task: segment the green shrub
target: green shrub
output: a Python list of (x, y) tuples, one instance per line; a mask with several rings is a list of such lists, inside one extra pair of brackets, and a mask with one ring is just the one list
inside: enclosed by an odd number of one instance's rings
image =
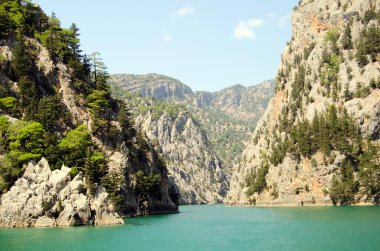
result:
[(326, 33), (324, 38), (325, 42), (331, 42), (334, 46), (337, 43), (340, 37), (340, 33), (339, 29), (335, 28), (334, 28), (330, 30)]
[(75, 167), (71, 167), (70, 173), (70, 177), (72, 181), (77, 175), (78, 175), (80, 171), (79, 168)]
[(44, 137), (45, 131), (43, 127), (40, 123), (36, 122), (17, 121), (9, 126), (7, 135), (10, 142), (9, 147), (10, 152), (8, 153), (11, 158), (17, 159), (18, 164), (21, 165), (31, 160), (37, 160), (43, 156), (45, 145)]
[(7, 97), (3, 98), (0, 98), (0, 108), (2, 109), (9, 110), (15, 108), (15, 107), (17, 103), (17, 99), (13, 97)]
[(266, 163), (261, 165), (257, 172), (257, 175), (256, 173), (250, 177), (248, 177), (249, 182), (250, 182), (247, 192), (246, 191), (247, 196), (250, 196), (256, 193), (260, 194), (261, 193), (262, 193), (267, 186), (266, 177), (266, 176), (268, 173), (269, 169), (269, 165)]
[(368, 24), (371, 20), (376, 20), (378, 18), (378, 14), (375, 11), (375, 10), (371, 8), (372, 9), (367, 10), (364, 15), (363, 22), (364, 24)]
[(81, 125), (76, 128), (68, 132), (64, 138), (58, 143), (58, 148), (61, 153), (64, 163), (70, 167), (77, 166), (84, 166), (86, 154), (87, 149), (93, 144), (91, 140), (91, 136), (85, 125)]
[(359, 41), (357, 44), (356, 49), (356, 54), (355, 56), (358, 63), (360, 67), (364, 67), (365, 66), (369, 63), (368, 58), (369, 55), (372, 61), (377, 61), (378, 59), (378, 55), (380, 52), (380, 28), (374, 25), (371, 25), (365, 30), (361, 33)]
[(330, 190), (329, 194), (332, 201), (334, 205), (349, 205), (355, 203), (355, 194), (358, 190), (358, 182), (355, 182), (354, 178), (352, 165), (349, 161), (345, 161), (340, 169), (340, 179), (334, 176)]

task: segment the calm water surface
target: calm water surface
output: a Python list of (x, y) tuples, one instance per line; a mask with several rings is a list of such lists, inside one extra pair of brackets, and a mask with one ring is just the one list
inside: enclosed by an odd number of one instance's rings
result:
[(213, 206), (180, 206), (180, 214), (156, 216), (141, 218), (126, 219), (126, 224), (121, 226), (103, 227), (83, 227), (40, 229), (0, 229), (0, 250), (99, 250), (240, 250), (380, 250), (380, 207), (293, 208), (274, 208), (232, 207), (220, 205)]

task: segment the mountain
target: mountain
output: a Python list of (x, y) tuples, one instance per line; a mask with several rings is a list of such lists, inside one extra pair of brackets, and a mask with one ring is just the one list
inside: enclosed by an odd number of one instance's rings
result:
[(0, 227), (41, 226), (91, 225), (119, 224), (123, 222), (119, 216), (178, 212), (178, 194), (174, 185), (168, 177), (168, 171), (164, 160), (155, 147), (143, 134), (133, 127), (132, 119), (124, 103), (111, 97), (106, 81), (108, 75), (102, 62), (96, 53), (89, 58), (81, 53), (77, 27), (73, 24), (69, 29), (62, 28), (59, 21), (54, 15), (50, 17), (43, 13), (39, 6), (28, 1), (5, 0), (1, 2), (0, 43)]
[(173, 178), (180, 192), (180, 204), (193, 204), (216, 203), (221, 203), (228, 190), (228, 183), (222, 168), (222, 164), (210, 146), (206, 135), (197, 122), (185, 111), (180, 111), (178, 115), (172, 117), (166, 113), (162, 114), (156, 121), (151, 112), (137, 117), (136, 124), (140, 126), (150, 140), (158, 143), (164, 156), (167, 161), (167, 165), (169, 172)]
[(173, 78), (157, 74), (136, 75), (132, 74), (114, 74), (109, 81), (110, 86), (116, 84), (122, 88), (132, 93), (139, 93), (143, 97), (153, 97), (156, 99), (161, 100), (182, 101), (189, 100), (194, 96), (193, 92), (190, 87)]
[(264, 112), (270, 99), (274, 92), (274, 81), (266, 81), (259, 85), (248, 87), (237, 85), (229, 87), (217, 92), (194, 92), (187, 86), (181, 82), (172, 78), (166, 76), (155, 74), (140, 75), (124, 74), (112, 75), (108, 83), (117, 89), (112, 93), (117, 93), (121, 89), (139, 95), (143, 98), (153, 98), (157, 100), (162, 100), (185, 106), (193, 118), (197, 121), (206, 133), (212, 148), (223, 163), (225, 173), (230, 173), (230, 169), (237, 160), (244, 148), (244, 144), (254, 129), (258, 120)]
[(274, 91), (274, 81), (268, 80), (258, 85), (247, 87), (240, 85), (235, 85), (214, 93), (206, 92), (197, 92), (195, 93), (198, 106), (204, 108), (215, 109), (222, 113), (229, 115), (238, 120), (245, 121), (258, 121), (265, 110), (269, 101), (268, 98), (272, 96)]
[(252, 139), (242, 154), (241, 161), (235, 166), (230, 185), (230, 190), (225, 201), (231, 204), (267, 205), (272, 206), (373, 204), (379, 203), (380, 189), (379, 138), (380, 126), (380, 46), (380, 1), (320, 0), (316, 1), (302, 0), (294, 9), (292, 18), (293, 36), (284, 49), (277, 77), (276, 93), (255, 130)]
[(254, 86), (246, 87), (239, 85), (229, 87), (214, 93), (200, 92), (196, 92), (196, 102), (197, 106), (189, 106), (189, 110), (191, 110), (193, 115), (200, 123), (208, 135), (211, 144), (218, 156), (223, 161), (226, 171), (230, 176), (232, 166), (239, 161), (240, 156), (258, 121), (264, 113), (270, 99), (273, 95), (274, 91), (274, 81), (270, 80)]
[(111, 90), (118, 99), (125, 100), (127, 107), (130, 107), (135, 120), (136, 127), (143, 132), (150, 141), (153, 142), (165, 158), (170, 176), (173, 180), (180, 195), (180, 204), (194, 204), (217, 203), (221, 203), (228, 190), (228, 182), (224, 172), (222, 164), (211, 147), (209, 141), (205, 132), (196, 120), (195, 121), (185, 106), (175, 102), (169, 101), (144, 98), (138, 95), (125, 91), (116, 85)]
[(136, 123), (145, 133), (149, 139), (157, 143), (167, 161), (168, 168), (180, 192), (182, 204), (216, 203), (222, 201), (228, 189), (228, 183), (232, 165), (237, 162), (246, 142), (254, 128), (258, 120), (265, 110), (267, 104), (274, 91), (274, 81), (266, 81), (258, 86), (247, 87), (237, 85), (226, 88), (218, 92), (194, 92), (187, 86), (179, 81), (172, 78), (156, 74), (138, 75), (118, 74), (112, 76), (108, 82), (115, 97), (126, 101), (136, 118)]

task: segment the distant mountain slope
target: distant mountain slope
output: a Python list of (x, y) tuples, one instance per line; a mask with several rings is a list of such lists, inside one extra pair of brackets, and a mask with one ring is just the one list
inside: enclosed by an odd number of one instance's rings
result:
[(140, 75), (122, 74), (112, 75), (109, 84), (140, 95), (145, 98), (154, 98), (160, 100), (165, 100), (186, 106), (192, 117), (197, 120), (205, 131), (213, 149), (216, 153), (219, 159), (222, 160), (225, 172), (228, 174), (233, 164), (237, 162), (244, 148), (246, 143), (254, 129), (257, 122), (264, 112), (270, 99), (274, 92), (274, 80), (267, 81), (255, 86), (245, 87), (241, 85), (236, 85), (229, 87), (217, 92), (193, 92), (189, 87), (177, 80), (166, 76), (154, 74)]
[(265, 110), (269, 101), (269, 97), (273, 96), (274, 90), (274, 81), (270, 80), (257, 85), (246, 87), (239, 85), (235, 85), (214, 93), (202, 92), (197, 92), (195, 93), (198, 106), (205, 108), (216, 109), (221, 112), (229, 115), (236, 119), (246, 121), (255, 121), (259, 119)]
[(191, 88), (182, 83), (178, 80), (166, 76), (155, 74), (138, 75), (128, 74), (117, 74), (112, 76), (112, 78), (108, 81), (112, 85), (116, 84), (123, 88), (123, 89), (132, 93), (139, 93), (143, 97), (153, 98), (160, 100), (185, 101), (193, 98), (194, 94)]
[(201, 127), (198, 122), (194, 120), (185, 106), (180, 104), (169, 101), (144, 98), (136, 94), (132, 94), (117, 87), (113, 87), (113, 92), (119, 99), (123, 99), (131, 110), (135, 120), (136, 127), (142, 131), (150, 141), (154, 142), (157, 149), (165, 158), (169, 173), (180, 193), (180, 204), (187, 204), (221, 203), (228, 190), (228, 182), (223, 170), (222, 164), (217, 157), (210, 144), (205, 132)]

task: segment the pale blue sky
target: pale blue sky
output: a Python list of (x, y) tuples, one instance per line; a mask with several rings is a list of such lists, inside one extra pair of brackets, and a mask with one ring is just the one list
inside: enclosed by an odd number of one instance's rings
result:
[(291, 35), (290, 15), (298, 0), (238, 0), (231, 1), (211, 0), (141, 0), (137, 1), (127, 0), (34, 0), (49, 14), (54, 11), (64, 27), (68, 27), (74, 22), (80, 27), (82, 49), (87, 53), (99, 51), (108, 67), (109, 73), (131, 73), (135, 74), (156, 73), (167, 75), (178, 79), (196, 90), (216, 91), (233, 84), (253, 85), (275, 77), (281, 54), (286, 42), (290, 39)]

